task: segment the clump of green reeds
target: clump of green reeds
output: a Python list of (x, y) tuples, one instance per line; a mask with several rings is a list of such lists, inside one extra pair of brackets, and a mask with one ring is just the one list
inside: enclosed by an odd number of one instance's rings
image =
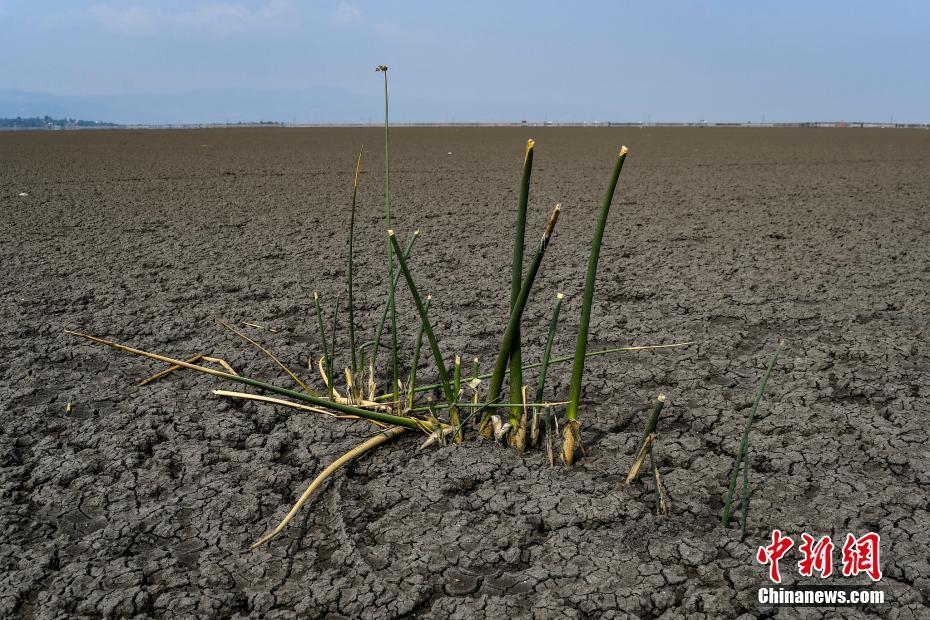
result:
[(754, 401), (745, 425), (731, 474), (728, 488), (724, 500), (724, 505), (721, 517), (721, 524), (725, 526), (729, 523), (732, 507), (733, 497), (742, 465), (743, 471), (743, 485), (741, 503), (741, 527), (742, 535), (745, 536), (749, 497), (749, 463), (748, 459), (749, 439), (749, 434), (767, 383), (772, 374), (773, 370), (784, 344), (784, 340), (780, 340), (777, 345), (769, 364), (755, 395)]
[[(263, 544), (278, 534), (315, 489), (342, 464), (409, 430), (427, 435), (423, 446), (463, 440), (471, 420), (477, 423), (479, 433), (522, 451), (540, 445), (540, 434), (545, 433), (550, 464), (553, 460), (553, 439), (558, 428), (558, 407), (567, 404), (561, 454), (565, 463), (572, 464), (581, 441), (579, 416), (585, 361), (591, 357), (636, 350), (683, 346), (689, 343), (587, 350), (598, 261), (612, 201), (628, 150), (621, 148), (613, 167), (592, 236), (574, 355), (552, 357), (552, 350), (565, 295), (558, 293), (550, 318), (543, 357), (539, 362), (525, 363), (522, 356), (523, 316), (563, 208), (556, 203), (529, 261), (524, 265), (525, 233), (536, 142), (527, 141), (520, 180), (510, 284), (511, 296), (491, 373), (479, 375), (479, 359), (474, 359), (471, 379), (463, 382), (460, 353), (446, 356), (430, 317), (431, 297), (423, 297), (414, 276), (416, 266), (411, 251), (418, 232), (411, 233), (403, 250), (395, 229), (391, 196), (387, 65), (376, 67), (383, 74), (385, 98), (384, 150), (385, 272), (385, 298), (379, 321), (373, 327), (373, 339), (361, 343), (354, 270), (355, 224), (362, 154), (359, 150), (352, 186), (348, 241), (346, 290), (335, 297), (329, 331), (324, 318), (324, 301), (318, 293), (312, 294), (322, 356), (316, 361), (324, 389), (319, 393), (256, 340), (240, 332), (231, 331), (266, 355), (290, 375), (299, 389), (282, 388), (275, 384), (239, 375), (222, 359), (201, 354), (185, 361), (74, 332), (69, 332), (103, 345), (168, 364), (169, 369), (147, 380), (152, 381), (178, 369), (189, 369), (275, 395), (215, 390), (218, 396), (261, 401), (340, 418), (367, 420), (379, 429), (379, 434), (362, 443), (323, 471), (295, 505), (283, 522), (255, 544)], [(400, 296), (395, 292), (402, 278), (418, 315), (416, 344), (409, 364), (401, 358), (398, 347), (398, 325), (396, 307)], [(571, 388), (566, 402), (545, 402), (546, 378), (551, 365), (573, 361)], [(418, 371), (424, 338), (430, 352), (438, 383), (417, 385)], [(391, 358), (386, 372), (377, 362), (386, 323), (389, 330)], [(539, 368), (533, 399), (529, 399), (524, 373)], [(640, 448), (654, 441), (654, 428), (661, 406), (661, 397)], [(346, 317), (348, 354), (343, 351), (338, 324), (340, 315)], [(399, 378), (405, 369), (409, 378), (405, 386)], [(377, 378), (383, 373), (387, 378), (379, 390)], [(657, 468), (652, 467), (658, 488), (661, 483)], [(340, 373), (345, 376), (345, 388), (338, 386)], [(220, 364), (222, 371), (203, 363)], [(346, 299), (344, 314), (340, 301)], [(343, 374), (338, 364), (345, 363)]]

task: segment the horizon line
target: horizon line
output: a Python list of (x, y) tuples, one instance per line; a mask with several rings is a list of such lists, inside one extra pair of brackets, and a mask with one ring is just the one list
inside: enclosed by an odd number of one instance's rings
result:
[[(930, 129), (930, 122), (849, 121), (843, 120), (823, 121), (758, 122), (686, 121), (531, 121), (391, 122), (390, 126), (394, 128), (491, 127), (521, 127), (628, 128), (830, 128), (875, 128)], [(124, 130), (192, 129), (262, 128), (383, 128), (385, 123), (367, 122), (330, 122), (308, 123), (277, 121), (260, 121), (197, 123), (149, 123), (121, 124), (72, 118), (53, 119), (48, 116), (3, 118), (4, 120), (49, 118), (54, 121), (91, 122), (101, 124), (96, 126), (83, 126), (75, 124), (51, 124), (45, 127), (22, 127), (0, 126), (0, 131), (91, 131)]]

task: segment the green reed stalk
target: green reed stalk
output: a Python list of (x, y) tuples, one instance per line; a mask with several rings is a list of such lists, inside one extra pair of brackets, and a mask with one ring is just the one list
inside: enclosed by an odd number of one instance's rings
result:
[[(385, 300), (383, 307), (381, 316), (376, 330), (371, 357), (371, 364), (374, 366), (377, 362), (377, 358), (380, 346), (381, 339), (390, 307), (389, 300)], [(419, 231), (414, 231), (407, 243), (404, 250), (404, 255), (405, 259), (409, 260), (413, 246), (419, 234)], [(402, 275), (397, 269), (391, 282), (391, 290), (396, 292), (396, 288)]]
[(748, 446), (747, 449), (747, 453), (745, 456), (743, 463), (743, 487), (741, 501), (741, 519), (740, 523), (741, 531), (741, 539), (745, 539), (748, 513), (749, 495), (749, 469)]
[(556, 332), (560, 310), (565, 295), (561, 292), (557, 294), (556, 302), (553, 309), (550, 321), (546, 343), (541, 366), (535, 398), (536, 403), (542, 402), (550, 358)]
[(341, 297), (337, 295), (335, 308), (332, 323), (331, 338), (330, 355), (327, 362), (327, 372), (329, 376), (329, 395), (331, 400), (334, 399), (335, 387), (334, 389), (335, 379), (334, 373), (336, 350), (336, 340), (338, 321), (338, 315), (340, 307)]
[[(527, 141), (519, 194), (512, 265), (512, 282), (510, 312), (512, 313), (520, 292), (523, 276), (523, 263), (528, 199), (532, 168), (535, 142), (531, 139)], [(520, 325), (518, 323), (512, 346), (510, 362), (510, 401), (513, 406), (510, 412), (510, 422), (516, 428), (522, 413), (522, 349)]]
[(450, 424), (453, 428), (453, 438), (456, 443), (461, 443), (462, 439), (461, 432), (461, 422), (458, 413), (459, 400), (461, 391), (461, 361), (460, 356), (456, 355), (454, 364), (453, 385), (453, 392), (455, 399), (455, 407), (450, 408)]
[(349, 344), (351, 352), (351, 366), (353, 378), (358, 376), (358, 368), (356, 346), (354, 304), (354, 287), (353, 282), (354, 260), (353, 250), (354, 242), (354, 230), (360, 167), (363, 149), (360, 149), (355, 170), (348, 243), (348, 283), (348, 322)]
[(337, 412), (383, 423), (395, 425), (415, 430), (435, 430), (435, 425), (431, 422), (410, 417), (398, 416), (338, 403), (331, 400), (292, 390), (246, 377), (225, 372), (137, 349), (121, 344), (78, 332), (66, 331), (67, 334), (83, 338), (134, 355), (145, 357), (171, 365), (193, 370), (219, 378), (243, 384)]
[[(557, 204), (553, 210), (538, 246), (532, 262), (528, 270), (504, 333), (486, 398), (486, 403), (493, 403), (499, 400), (500, 394), (511, 353), (514, 337), (518, 331), (520, 322), (536, 276), (560, 214), (561, 205)], [(486, 414), (480, 425), (482, 430), (490, 418), (490, 415)]]
[[(419, 362), (426, 322), (421, 321), (415, 345), (411, 366), (409, 382), (409, 391), (408, 406), (412, 409), (414, 405), (416, 373)], [(431, 303), (432, 297), (428, 294), (425, 304), (425, 309), (428, 314)]]
[(455, 399), (444, 362), (434, 333), (427, 314), (426, 308), (419, 294), (405, 259), (402, 254), (393, 229), (388, 231), (388, 237), (393, 246), (398, 259), (400, 269), (405, 278), (421, 319), (422, 324), (433, 354), (446, 400), (451, 409), (455, 407)]
[[(730, 479), (727, 493), (725, 497), (723, 510), (720, 523), (725, 526), (728, 524), (732, 506), (733, 497), (740, 469), (748, 449), (749, 433), (766, 385), (772, 373), (777, 360), (784, 345), (785, 340), (780, 340), (771, 359), (761, 383), (756, 393), (754, 402), (746, 422)], [(746, 475), (748, 480), (748, 472)]]
[[(395, 291), (393, 285), (393, 254), (392, 244), (388, 241), (386, 255), (387, 259), (388, 287), (388, 303), (391, 320), (392, 363), (393, 377), (391, 393), (396, 407), (398, 404), (398, 384), (399, 374)], [(379, 65), (375, 70), (383, 73), (384, 81), (385, 120), (384, 142), (385, 149), (384, 163), (386, 222), (387, 231), (393, 228), (390, 187), (389, 150), (389, 99), (388, 92), (387, 65)]]
[(608, 215), (620, 173), (628, 151), (627, 147), (622, 147), (620, 151), (611, 175), (609, 184), (603, 200), (591, 245), (591, 251), (586, 276), (581, 315), (576, 343), (576, 348), (569, 399), (569, 403), (566, 414), (566, 420), (571, 423), (577, 419), (581, 392), (581, 387), (585, 361), (588, 335), (599, 254)]
[(359, 367), (361, 371), (361, 374), (357, 376), (353, 376), (353, 381), (359, 386), (357, 391), (360, 393), (364, 393), (362, 378), (365, 374), (365, 369), (367, 368), (366, 361), (366, 353), (367, 343), (363, 343), (359, 348)]

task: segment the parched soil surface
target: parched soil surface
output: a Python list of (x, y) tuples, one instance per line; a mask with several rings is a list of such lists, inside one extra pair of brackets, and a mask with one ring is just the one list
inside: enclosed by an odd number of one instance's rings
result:
[[(290, 386), (289, 378), (260, 353), (218, 326), (213, 316), (235, 323), (320, 387), (306, 360), (322, 351), (310, 310), (312, 291), (319, 290), (328, 317), (344, 287), (349, 198), (356, 152), (365, 143), (357, 228), (357, 319), (368, 340), (383, 298), (384, 255), (381, 132), (376, 129), (278, 129), (0, 134), (0, 304), (0, 616), (9, 617), (571, 617), (930, 616), (928, 411), (930, 407), (930, 132), (915, 130), (416, 128), (391, 133), (397, 235), (421, 231), (410, 262), (422, 291), (434, 294), (432, 313), (443, 353), (491, 366), (508, 306), (513, 222), (525, 139), (538, 140), (526, 245), (532, 248), (555, 201), (565, 207), (524, 321), (524, 360), (538, 361), (555, 292), (566, 293), (555, 354), (572, 352), (592, 224), (619, 144), (631, 147), (605, 235), (590, 348), (697, 341), (688, 348), (620, 354), (589, 361), (581, 421), (588, 454), (573, 467), (548, 467), (542, 451), (523, 456), (470, 435), (465, 444), (418, 451), (412, 433), (376, 450), (331, 478), (279, 539), (255, 552), (247, 545), (276, 524), (320, 469), (372, 433), (371, 425), (214, 396), (209, 389), (237, 387), (187, 372), (141, 388), (138, 381), (164, 367), (66, 336), (72, 328), (181, 358), (203, 353), (225, 357), (238, 371)], [(839, 610), (773, 609), (755, 601), (768, 577), (754, 556), (776, 527), (796, 540), (781, 566), (786, 584), (825, 582), (798, 576), (800, 532), (832, 536), (837, 571), (846, 533), (879, 532), (886, 605)], [(721, 501), (753, 395), (778, 338), (788, 341), (752, 431), (748, 537), (741, 542), (737, 520), (720, 527)], [(669, 492), (671, 515), (656, 517), (651, 480), (623, 485), (654, 397), (668, 394), (656, 455)], [(409, 360), (418, 322), (404, 286), (398, 292), (401, 349)], [(570, 364), (553, 366), (546, 398), (562, 400), (568, 391)], [(869, 578), (833, 576), (831, 584), (869, 584)], [(274, 333), (242, 326), (242, 320), (273, 328)], [(424, 356), (423, 380), (435, 374)]]

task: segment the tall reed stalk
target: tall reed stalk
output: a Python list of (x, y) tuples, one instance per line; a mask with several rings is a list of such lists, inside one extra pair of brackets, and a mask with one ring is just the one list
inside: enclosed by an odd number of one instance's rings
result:
[(576, 347), (568, 405), (566, 415), (562, 456), (566, 464), (573, 465), (575, 444), (580, 442), (580, 427), (577, 420), (586, 355), (586, 350), (600, 248), (612, 200), (628, 150), (624, 145), (620, 150), (612, 172), (607, 190), (604, 197), (592, 240), (583, 296), (580, 322), (576, 342)]
[(359, 371), (355, 330), (354, 301), (354, 285), (353, 281), (354, 263), (354, 231), (360, 168), (363, 150), (360, 149), (355, 170), (348, 241), (348, 267), (347, 271), (348, 305), (348, 324), (349, 344), (351, 352), (351, 367), (353, 377), (358, 377)]
[(335, 308), (332, 323), (331, 337), (330, 356), (327, 365), (327, 370), (329, 377), (329, 396), (331, 400), (335, 400), (335, 366), (338, 320), (341, 300), (341, 296), (337, 295)]
[[(392, 401), (398, 409), (398, 385), (399, 373), (396, 310), (393, 270), (393, 251), (392, 244), (388, 241), (386, 251), (387, 262), (388, 304), (391, 321), (392, 379), (391, 392), (393, 396)], [(386, 220), (386, 230), (393, 230), (393, 222), (391, 202), (390, 183), (389, 148), (389, 99), (388, 90), (387, 65), (379, 65), (375, 71), (383, 73), (384, 81), (384, 107), (385, 111), (384, 132), (384, 177)]]
[[(523, 276), (523, 262), (528, 200), (533, 161), (535, 142), (531, 139), (527, 141), (519, 194), (512, 265), (512, 279), (510, 311), (513, 312), (521, 288)], [(522, 354), (521, 329), (518, 323), (513, 342), (510, 361), (510, 402), (513, 406), (510, 411), (510, 421), (514, 429), (518, 425), (522, 411), (522, 389), (523, 385), (522, 370)]]

